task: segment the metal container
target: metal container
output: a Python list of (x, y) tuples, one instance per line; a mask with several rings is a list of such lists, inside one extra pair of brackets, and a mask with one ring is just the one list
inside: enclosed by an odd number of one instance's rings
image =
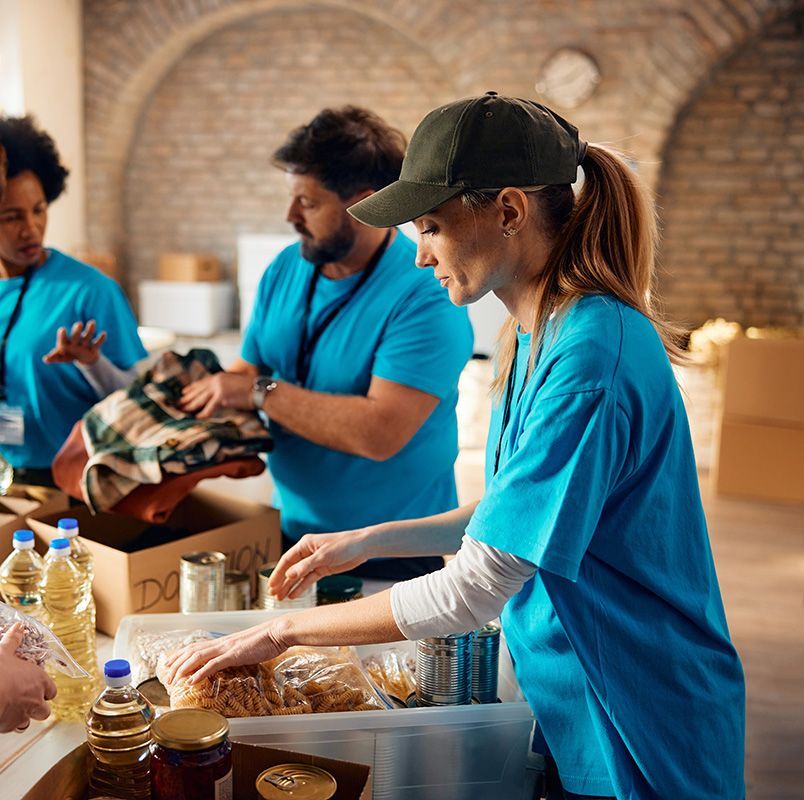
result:
[(501, 629), (499, 625), (492, 623), (475, 632), (472, 651), (472, 695), (480, 703), (493, 703), (497, 702), (500, 635)]
[(265, 800), (283, 800), (283, 798), (297, 798), (301, 800), (330, 800), (337, 790), (337, 782), (332, 774), (317, 766), (293, 763), (275, 765), (263, 771), (257, 778), (256, 789), (259, 796)]
[(311, 608), (316, 606), (317, 592), (317, 587), (315, 583), (304, 592), (300, 597), (293, 599), (287, 598), (280, 601), (271, 594), (268, 588), (268, 582), (272, 573), (278, 562), (267, 562), (260, 570), (258, 574), (258, 608), (265, 609), (296, 609)]
[(225, 563), (226, 557), (223, 553), (205, 551), (186, 554), (181, 557), (180, 566), (180, 609), (182, 613), (219, 611), (223, 609)]
[(468, 705), (472, 701), (472, 644), (474, 636), (473, 632), (440, 637), (433, 637), (417, 641), (416, 675), (417, 681), (416, 697), (418, 706)]
[(223, 610), (227, 611), (242, 610), (248, 610), (251, 606), (251, 593), (250, 580), (248, 575), (241, 571), (226, 571), (224, 577), (224, 593)]

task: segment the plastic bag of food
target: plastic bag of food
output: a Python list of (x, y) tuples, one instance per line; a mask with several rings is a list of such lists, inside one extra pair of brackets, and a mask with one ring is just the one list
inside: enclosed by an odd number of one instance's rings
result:
[(381, 690), (390, 697), (399, 700), (403, 705), (409, 695), (416, 691), (416, 680), (407, 654), (399, 648), (390, 648), (379, 653), (371, 655), (363, 660), (363, 666), (368, 674)]
[(132, 634), (129, 658), (132, 674), (132, 683), (135, 687), (144, 681), (156, 676), (158, 660), (164, 654), (173, 652), (188, 644), (198, 641), (214, 638), (212, 633), (201, 629), (191, 630), (176, 630), (164, 632), (150, 632), (138, 627)]
[(87, 673), (73, 658), (57, 636), (44, 624), (4, 603), (0, 602), (0, 638), (17, 622), (22, 623), (24, 630), (23, 639), (15, 654), (19, 657), (41, 666), (48, 662), (56, 670), (74, 678), (87, 677)]
[[(281, 655), (262, 665), (270, 669), (276, 686), (276, 693), (280, 693), (287, 706), (292, 701), (300, 705), (309, 704), (313, 713), (326, 712), (383, 710), (389, 707), (371, 683), (354, 651), (349, 648), (321, 647), (292, 647)], [(270, 676), (265, 680), (270, 687)]]

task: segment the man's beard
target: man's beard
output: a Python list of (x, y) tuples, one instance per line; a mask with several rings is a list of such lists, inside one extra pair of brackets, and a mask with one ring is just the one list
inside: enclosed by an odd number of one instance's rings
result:
[(349, 218), (345, 215), (340, 228), (327, 238), (316, 242), (303, 236), (300, 244), (302, 257), (313, 264), (335, 263), (339, 261), (350, 253), (354, 245), (355, 237)]

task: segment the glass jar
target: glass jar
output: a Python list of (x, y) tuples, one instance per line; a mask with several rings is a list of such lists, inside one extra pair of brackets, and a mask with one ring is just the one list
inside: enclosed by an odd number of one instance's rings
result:
[(352, 601), (363, 597), (362, 591), (363, 583), (360, 578), (348, 575), (333, 575), (319, 579), (317, 586), (317, 605), (324, 605)]
[(153, 721), (151, 731), (151, 778), (152, 800), (227, 800), (232, 797), (232, 764), (231, 745), (228, 740), (229, 722), (217, 712), (200, 709), (180, 709), (168, 712)]

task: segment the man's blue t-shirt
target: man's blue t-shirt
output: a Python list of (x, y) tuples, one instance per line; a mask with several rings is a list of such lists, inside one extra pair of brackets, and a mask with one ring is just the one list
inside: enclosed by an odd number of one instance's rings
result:
[[(455, 307), (429, 271), (414, 268), (415, 244), (399, 231), (370, 277), (329, 325), (314, 350), (305, 387), (314, 391), (345, 395), (366, 395), (373, 375), (437, 396), (440, 401), (417, 433), (400, 452), (383, 463), (319, 446), (271, 423), (275, 446), (268, 459), (276, 489), (274, 502), (281, 510), (283, 531), (293, 540), (306, 533), (345, 530), (385, 521), (422, 517), (457, 507), (454, 464), (457, 453), (457, 425), (455, 412), (458, 378), (472, 351), (473, 335), (466, 310)], [(315, 266), (301, 257), (298, 243), (285, 249), (267, 269), (261, 281), (242, 349), (242, 357), (265, 373), (295, 384), (296, 368), (306, 297)], [(312, 303), (308, 331), (315, 330), (333, 307), (353, 290), (359, 274), (339, 280), (319, 278)]]
[(587, 296), (550, 324), (532, 373), (522, 391), (531, 335), (519, 334), (518, 369), (509, 425), (503, 435), (499, 472), (491, 475), (502, 413), (495, 408), (488, 440), (487, 490), (466, 531), (470, 536), (536, 564), (537, 574), (507, 603), (502, 620), (519, 679), (568, 792), (640, 799), (741, 800), (744, 796), (744, 679), (739, 657), (731, 644), (709, 544), (686, 415), (674, 375), (658, 334), (646, 317), (609, 296)]
[[(14, 467), (33, 468), (49, 468), (55, 455), (68, 436), (73, 426), (99, 398), (75, 364), (45, 364), (41, 359), (55, 346), (58, 327), (65, 327), (69, 331), (74, 323), (96, 320), (98, 332), (107, 331), (107, 339), (102, 348), (102, 353), (121, 369), (127, 369), (147, 354), (138, 336), (136, 320), (122, 291), (115, 282), (92, 267), (76, 260), (55, 249), (49, 249), (46, 262), (34, 270), (18, 318), (9, 335), (5, 357), (7, 406), (22, 407), (24, 416), (24, 445), (0, 444), (0, 452)], [(0, 333), (5, 330), (23, 286), (24, 277), (20, 276), (0, 281)]]

